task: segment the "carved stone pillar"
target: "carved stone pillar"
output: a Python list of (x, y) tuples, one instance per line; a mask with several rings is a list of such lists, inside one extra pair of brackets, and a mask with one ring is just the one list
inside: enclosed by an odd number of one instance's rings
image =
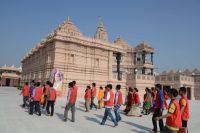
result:
[(118, 80), (119, 80), (123, 79), (121, 78), (120, 67), (121, 55), (122, 54), (118, 52), (116, 57), (117, 63), (117, 70)]
[(144, 65), (145, 63), (145, 52), (142, 53), (142, 59)]
[(142, 68), (142, 74), (145, 74), (145, 68)]
[(153, 53), (151, 53), (151, 60), (153, 66)]
[(134, 53), (134, 66), (136, 63), (136, 53)]
[(112, 80), (113, 76), (112, 64), (113, 58), (113, 52), (112, 51), (109, 51), (108, 55), (109, 54), (108, 67), (108, 79), (111, 80)]

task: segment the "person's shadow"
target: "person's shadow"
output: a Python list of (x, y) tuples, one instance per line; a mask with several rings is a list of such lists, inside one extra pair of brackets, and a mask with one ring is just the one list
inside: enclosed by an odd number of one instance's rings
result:
[(85, 116), (86, 120), (87, 120), (98, 123), (99, 125), (100, 123), (100, 121), (96, 118)]
[(59, 113), (55, 113), (58, 118), (62, 121), (64, 121), (64, 115)]
[(79, 105), (77, 106), (84, 108), (85, 108), (85, 102), (81, 101), (79, 101)]
[(140, 133), (149, 133), (151, 131), (140, 131), (133, 129), (132, 130), (133, 132)]
[(86, 111), (82, 108), (76, 107), (76, 109), (80, 111), (84, 112)]
[[(151, 128), (146, 127), (142, 125), (137, 124), (132, 122), (126, 121), (120, 121), (130, 125), (140, 129), (144, 130), (148, 132), (151, 131)], [(141, 133), (145, 133), (147, 132), (141, 131), (134, 130), (136, 131), (135, 132)]]
[[(94, 113), (95, 116), (101, 119), (104, 117), (103, 115), (95, 114)], [(107, 120), (107, 121), (111, 121), (112, 123), (112, 121), (108, 115)]]

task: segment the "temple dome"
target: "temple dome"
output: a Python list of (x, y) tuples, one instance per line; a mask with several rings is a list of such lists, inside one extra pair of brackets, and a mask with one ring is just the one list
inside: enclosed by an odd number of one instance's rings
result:
[(128, 44), (122, 37), (118, 37), (114, 42), (115, 44), (124, 45), (128, 45)]
[(56, 29), (56, 32), (60, 32), (69, 34), (73, 36), (82, 36), (82, 34), (79, 29), (75, 26), (69, 17), (68, 18), (68, 19)]
[(147, 43), (143, 41), (137, 46), (136, 45), (136, 50), (141, 51), (143, 51), (154, 52), (154, 48), (153, 48)]
[(114, 44), (121, 46), (124, 48), (134, 48), (130, 46), (122, 37), (118, 37), (114, 42)]

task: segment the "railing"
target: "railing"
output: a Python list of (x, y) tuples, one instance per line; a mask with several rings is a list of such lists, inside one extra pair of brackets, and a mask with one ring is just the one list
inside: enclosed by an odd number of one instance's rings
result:
[(155, 81), (155, 77), (150, 75), (145, 75), (139, 74), (133, 75), (135, 74), (129, 74), (128, 76), (127, 74), (127, 79), (130, 80), (144, 80), (151, 81)]

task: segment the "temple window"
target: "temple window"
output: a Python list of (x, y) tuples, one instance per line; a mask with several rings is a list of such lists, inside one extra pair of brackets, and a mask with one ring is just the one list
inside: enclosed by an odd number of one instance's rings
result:
[(69, 57), (69, 62), (70, 64), (74, 64), (74, 54), (70, 54)]
[(99, 59), (95, 59), (95, 67), (99, 67)]

